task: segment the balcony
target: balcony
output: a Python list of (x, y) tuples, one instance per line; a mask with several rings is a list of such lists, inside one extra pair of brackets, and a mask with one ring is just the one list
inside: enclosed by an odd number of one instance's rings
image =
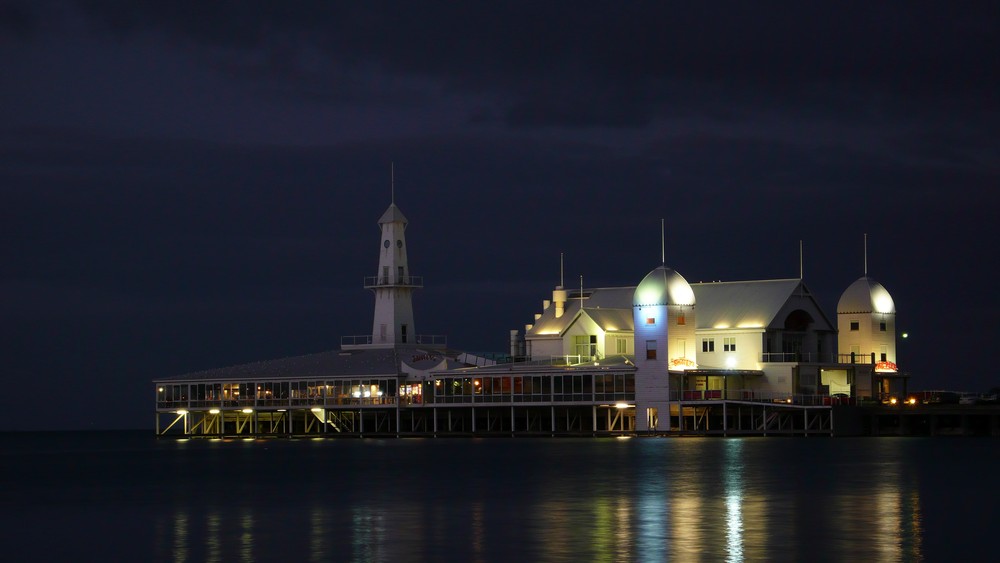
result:
[[(380, 344), (385, 345), (389, 343), (388, 337), (384, 340), (374, 339), (370, 333), (365, 335), (350, 335), (341, 337), (341, 347), (348, 347), (368, 346)], [(419, 334), (414, 336), (412, 341), (408, 340), (405, 344), (415, 344), (433, 347), (447, 347), (447, 335), (423, 335)]]
[(855, 404), (855, 399), (851, 398), (817, 394), (792, 394), (785, 392), (750, 389), (731, 389), (727, 391), (719, 390), (670, 390), (670, 401), (694, 402), (705, 401), (719, 401), (723, 400), (784, 405), (813, 406), (825, 406)]
[(423, 276), (366, 276), (364, 279), (364, 287), (368, 289), (397, 287), (412, 288), (423, 288)]
[(817, 354), (809, 352), (792, 352), (790, 353), (763, 353), (761, 356), (761, 363), (814, 363), (837, 364), (872, 364), (876, 363), (875, 354), (835, 354), (831, 353)]

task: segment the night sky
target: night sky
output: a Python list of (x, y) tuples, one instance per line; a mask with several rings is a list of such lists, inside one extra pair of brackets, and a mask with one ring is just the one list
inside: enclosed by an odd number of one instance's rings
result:
[(887, 288), (897, 303), (897, 328), (910, 334), (897, 355), (914, 388), (982, 391), (1000, 383), (990, 358), (997, 345), (996, 230), (1000, 181), (998, 68), (1000, 5), (994, 2), (651, 2), (45, 2), (0, 0), (0, 308), (4, 362), (0, 430), (152, 427), (154, 377), (337, 348), (342, 335), (371, 334), (373, 296), (361, 285), (377, 268), (379, 217), (390, 202), (390, 164), (395, 162), (395, 200), (410, 221), (407, 236), (412, 271), (426, 280), (414, 299), (417, 333), (447, 334), (454, 349), (506, 351), (509, 329), (524, 328), (559, 281), (559, 255), (564, 252), (567, 286), (632, 286), (660, 262), (660, 218), (666, 221), (666, 262), (691, 282), (798, 277), (800, 239), (805, 242), (804, 279), (833, 321), (840, 293), (863, 273), (863, 236), (869, 234), (868, 273)]

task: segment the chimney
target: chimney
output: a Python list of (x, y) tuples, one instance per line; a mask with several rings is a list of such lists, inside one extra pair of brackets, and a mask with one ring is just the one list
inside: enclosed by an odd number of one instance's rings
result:
[(552, 300), (555, 305), (555, 317), (560, 318), (564, 313), (568, 292), (558, 285), (553, 292)]

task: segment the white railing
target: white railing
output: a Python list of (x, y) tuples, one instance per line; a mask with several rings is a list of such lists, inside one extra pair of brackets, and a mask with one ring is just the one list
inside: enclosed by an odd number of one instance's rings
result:
[(749, 389), (731, 389), (727, 390), (670, 390), (670, 401), (694, 402), (701, 401), (719, 401), (723, 400), (775, 404), (786, 404), (804, 406), (825, 406), (854, 404), (855, 400), (848, 397), (839, 397), (817, 394), (797, 394), (776, 391)]
[(423, 287), (423, 276), (366, 276), (364, 279), (364, 287), (369, 288), (385, 286)]

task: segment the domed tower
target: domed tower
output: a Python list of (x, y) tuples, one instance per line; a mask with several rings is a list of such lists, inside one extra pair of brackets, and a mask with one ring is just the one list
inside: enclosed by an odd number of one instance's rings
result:
[(865, 275), (850, 285), (841, 296), (837, 306), (838, 326), (838, 346), (840, 354), (853, 354), (854, 363), (872, 363), (871, 357), (874, 356), (874, 366), (876, 371), (889, 372), (898, 372), (896, 364), (895, 323), (896, 310), (893, 299), (889, 293), (880, 283)]
[[(663, 264), (646, 275), (633, 294), (633, 307), (635, 354), (636, 428), (640, 431), (669, 427), (669, 411), (670, 369), (683, 369), (694, 366), (695, 306), (694, 292), (683, 276)], [(664, 421), (661, 425), (658, 419), (662, 416)]]

